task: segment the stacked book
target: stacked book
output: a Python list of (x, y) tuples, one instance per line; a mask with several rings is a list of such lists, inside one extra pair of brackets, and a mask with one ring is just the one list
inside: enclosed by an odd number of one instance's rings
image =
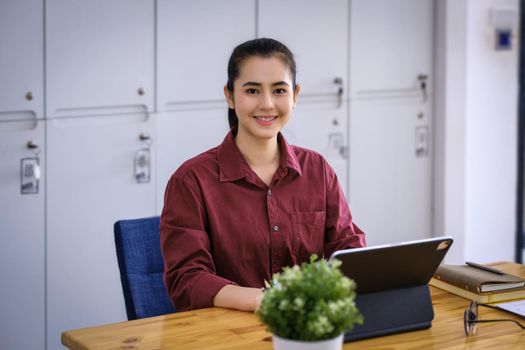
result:
[(481, 303), (492, 303), (525, 298), (525, 280), (519, 277), (505, 273), (483, 265), (471, 264), (471, 266), (467, 265), (450, 265), (442, 264), (435, 273), (429, 284), (433, 286), (468, 299)]

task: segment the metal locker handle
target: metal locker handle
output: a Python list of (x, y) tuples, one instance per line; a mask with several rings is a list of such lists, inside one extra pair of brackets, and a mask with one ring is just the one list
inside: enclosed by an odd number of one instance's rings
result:
[(40, 146), (33, 141), (31, 140), (27, 142), (26, 147), (31, 150), (32, 150), (35, 155), (35, 157), (39, 157), (38, 156), (40, 152)]
[(40, 147), (32, 141), (28, 141), (26, 145), (28, 149), (33, 149), (31, 150), (37, 149)]
[(337, 104), (337, 108), (339, 108), (342, 106), (343, 94), (344, 91), (343, 86), (343, 79), (340, 77), (336, 77), (333, 81), (336, 86), (338, 86), (337, 95), (338, 100)]
[(419, 83), (423, 98), (423, 102), (426, 102), (428, 98), (427, 85), (428, 75), (424, 74), (418, 74), (417, 79), (419, 82)]
[(152, 143), (152, 139), (150, 135), (147, 133), (143, 132), (139, 135), (139, 139), (148, 145), (148, 149), (150, 147)]

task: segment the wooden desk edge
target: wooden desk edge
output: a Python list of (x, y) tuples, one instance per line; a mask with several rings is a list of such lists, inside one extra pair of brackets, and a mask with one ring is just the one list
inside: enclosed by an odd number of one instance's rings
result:
[(70, 334), (71, 331), (63, 331), (61, 335), (61, 341), (62, 345), (63, 345), (69, 349), (74, 350), (87, 350), (88, 348), (84, 346), (81, 342), (77, 342), (73, 340)]
[[(164, 322), (164, 318), (170, 319), (174, 317), (179, 318), (193, 317), (195, 316), (206, 317), (206, 314), (214, 315), (222, 312), (217, 308), (204, 309), (159, 316), (132, 321), (127, 321), (90, 327), (76, 329), (65, 331), (61, 334), (61, 340), (62, 344), (72, 350), (87, 350), (95, 348), (101, 348), (94, 343), (88, 343), (88, 338), (85, 334), (99, 334), (98, 329), (111, 332), (111, 327), (116, 330), (121, 329), (123, 325), (139, 327), (143, 324), (151, 323)], [(507, 262), (494, 262), (489, 265), (501, 265), (502, 270), (511, 273), (525, 277), (525, 266), (520, 264)], [(388, 345), (380, 340), (385, 337), (376, 338), (366, 339), (362, 341), (361, 345), (368, 346), (370, 342), (379, 342), (378, 345), (383, 346)], [(450, 294), (435, 287), (435, 294), (441, 295)], [(474, 344), (468, 344), (471, 346), (481, 346), (485, 343)], [(226, 313), (230, 313), (234, 310), (221, 309)], [(351, 346), (359, 345), (360, 341), (357, 344), (352, 342)], [(472, 341), (466, 338), (467, 343)], [(468, 299), (462, 299), (467, 303)], [(478, 337), (478, 341), (483, 339)], [(459, 296), (453, 296), (461, 299)], [(388, 342), (388, 339), (383, 340)], [(346, 344), (345, 347), (351, 344)], [(392, 335), (395, 337), (399, 335)], [(471, 340), (474, 342), (477, 340)], [(263, 328), (262, 324), (260, 327)]]

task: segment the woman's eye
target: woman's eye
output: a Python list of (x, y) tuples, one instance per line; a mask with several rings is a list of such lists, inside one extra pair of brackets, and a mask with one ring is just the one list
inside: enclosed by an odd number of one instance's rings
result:
[(282, 94), (286, 93), (286, 89), (282, 88), (279, 88), (273, 91), (277, 94)]
[(255, 89), (248, 89), (247, 88), (246, 93), (251, 94), (256, 94), (257, 92), (257, 90)]

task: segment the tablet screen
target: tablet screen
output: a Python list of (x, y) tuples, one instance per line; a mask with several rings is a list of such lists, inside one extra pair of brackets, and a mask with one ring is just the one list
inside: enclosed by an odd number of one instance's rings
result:
[(447, 236), (393, 244), (335, 251), (330, 259), (337, 259), (342, 261), (341, 269), (344, 274), (354, 280), (357, 284), (357, 293), (359, 294), (427, 284), (438, 267), (453, 242), (452, 238)]

